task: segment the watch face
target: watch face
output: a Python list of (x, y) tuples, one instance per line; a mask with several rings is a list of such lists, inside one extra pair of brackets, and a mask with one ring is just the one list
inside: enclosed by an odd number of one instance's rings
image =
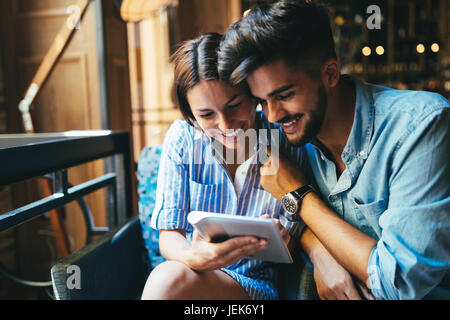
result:
[(282, 203), (284, 208), (289, 214), (294, 215), (297, 210), (297, 202), (293, 199), (289, 197), (285, 197), (282, 199)]

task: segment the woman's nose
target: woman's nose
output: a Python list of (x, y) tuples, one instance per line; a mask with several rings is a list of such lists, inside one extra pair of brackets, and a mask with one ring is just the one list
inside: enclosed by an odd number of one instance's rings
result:
[(231, 125), (231, 122), (229, 118), (225, 115), (220, 115), (219, 117), (219, 121), (218, 126), (219, 130), (223, 133), (225, 133), (227, 129), (229, 130), (233, 129)]

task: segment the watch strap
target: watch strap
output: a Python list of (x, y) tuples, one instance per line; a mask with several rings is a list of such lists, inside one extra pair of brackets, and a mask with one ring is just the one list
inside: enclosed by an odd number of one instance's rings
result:
[(291, 192), (291, 194), (299, 200), (303, 199), (308, 193), (313, 192), (315, 191), (313, 187), (311, 185), (307, 184), (308, 185), (304, 185), (297, 189)]
[(286, 216), (289, 221), (293, 222), (297, 222), (301, 221), (300, 217), (299, 216), (300, 207), (302, 202), (302, 200), (308, 193), (313, 192), (316, 190), (310, 185), (304, 185), (299, 188), (289, 193), (290, 194), (297, 200), (297, 205), (298, 207), (296, 213), (292, 215), (289, 214)]

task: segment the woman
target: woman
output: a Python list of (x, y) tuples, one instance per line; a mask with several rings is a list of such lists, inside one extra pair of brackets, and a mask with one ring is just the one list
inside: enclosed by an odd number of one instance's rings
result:
[[(236, 237), (220, 243), (208, 243), (186, 222), (188, 213), (194, 210), (247, 216), (275, 218), (286, 242), (292, 250), (292, 237), (297, 237), (301, 229), (299, 223), (287, 221), (282, 214), (282, 204), (260, 187), (259, 142), (244, 136), (247, 131), (259, 132), (272, 128), (262, 114), (258, 111), (246, 85), (232, 87), (220, 81), (217, 71), (217, 51), (222, 36), (218, 34), (206, 34), (196, 39), (186, 42), (178, 49), (174, 56), (175, 69), (174, 92), (175, 99), (185, 119), (175, 121), (166, 134), (159, 168), (156, 205), (152, 218), (152, 227), (160, 230), (160, 251), (167, 260), (154, 269), (148, 279), (142, 296), (145, 299), (278, 299), (275, 264), (247, 257), (252, 253), (267, 247), (267, 241), (253, 237)], [(296, 158), (297, 163), (301, 163), (302, 159)], [(288, 145), (282, 140), (280, 145)]]

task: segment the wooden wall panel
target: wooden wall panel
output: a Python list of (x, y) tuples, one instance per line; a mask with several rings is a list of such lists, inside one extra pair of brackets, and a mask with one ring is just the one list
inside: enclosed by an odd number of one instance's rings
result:
[[(100, 101), (98, 84), (99, 76), (96, 30), (96, 21), (95, 8), (92, 2), (84, 16), (79, 28), (75, 33), (61, 58), (36, 98), (32, 111), (33, 121), (37, 132), (57, 132), (71, 130), (101, 129), (101, 117), (99, 105)], [(34, 1), (28, 0), (19, 0), (13, 9), (16, 23), (16, 59), (18, 75), (18, 87), (20, 93), (24, 93), (39, 65), (61, 27), (65, 25), (69, 14), (67, 9), (70, 5), (74, 5), (77, 1), (59, 0)], [(66, 223), (69, 236), (72, 240), (73, 250), (80, 248), (84, 243), (84, 226), (81, 216), (81, 212), (77, 205), (68, 205), (66, 209), (68, 217)], [(99, 176), (105, 171), (102, 165), (90, 163), (79, 167), (69, 169), (69, 182), (74, 185)], [(106, 202), (104, 191), (86, 198), (96, 221), (101, 225), (105, 225), (106, 219)]]
[(128, 33), (130, 41), (129, 53), (131, 66), (132, 112), (132, 120), (134, 139), (134, 158), (138, 159), (142, 148), (147, 145), (161, 144), (168, 126), (176, 119), (182, 118), (180, 112), (175, 109), (170, 93), (173, 76), (173, 68), (170, 62), (170, 53), (167, 16), (163, 12), (137, 24), (128, 26)]
[[(128, 74), (127, 61), (115, 58), (111, 62), (111, 66), (110, 71), (112, 75), (109, 82), (110, 89), (111, 87), (109, 108), (110, 116), (110, 127), (116, 130), (129, 130), (131, 125), (131, 113), (129, 109), (130, 101), (129, 79)], [(128, 112), (123, 112), (125, 110)]]
[[(89, 86), (87, 58), (87, 54), (83, 52), (65, 54), (60, 60), (58, 64), (53, 71), (52, 76), (41, 90), (41, 94), (35, 99), (35, 106), (32, 111), (32, 117), (35, 123), (35, 129), (39, 132), (59, 132), (67, 130), (81, 130), (93, 128), (92, 118), (89, 113), (92, 108), (89, 98)], [(21, 83), (26, 84), (32, 77), (41, 60), (40, 58), (21, 58), (19, 61), (19, 72), (26, 80)]]
[[(127, 26), (120, 16), (120, 8), (116, 1), (102, 1), (103, 16), (104, 24), (104, 37), (106, 57), (106, 70), (108, 82), (108, 117), (109, 129), (114, 130), (124, 130), (130, 132), (130, 149), (132, 165), (131, 172), (135, 171), (135, 159), (133, 153), (133, 135), (131, 119), (131, 100), (130, 77), (128, 58), (128, 41)], [(133, 173), (132, 178), (132, 183), (133, 213), (137, 213), (137, 178)]]
[(74, 4), (75, 1), (71, 0), (56, 0), (32, 1), (34, 0), (29, 1), (19, 0), (21, 1), (16, 1), (17, 3), (17, 8), (18, 12), (38, 12), (41, 10), (51, 10), (53, 9), (60, 10)]
[[(36, 99), (32, 109), (36, 132), (49, 132), (79, 129), (102, 129), (99, 80), (99, 55), (97, 49), (97, 17), (93, 1), (85, 14), (79, 30), (75, 32), (66, 50)], [(0, 27), (5, 76), (9, 80), (5, 85), (8, 132), (22, 132), (20, 114), (17, 110), (17, 106), (39, 65), (61, 27), (65, 25), (69, 14), (66, 8), (77, 3), (76, 0), (18, 0), (0, 2)], [(39, 218), (15, 228), (17, 239), (17, 272), (28, 278), (42, 280), (49, 276), (49, 264), (55, 257), (48, 245), (49, 236), (42, 236), (42, 232), (51, 232), (48, 221)], [(117, 98), (113, 100), (115, 118), (123, 123), (112, 121), (113, 125), (131, 131), (131, 125), (125, 126), (127, 116), (131, 124), (131, 111), (118, 107), (127, 105), (127, 60), (126, 32), (118, 33), (116, 27), (111, 33), (111, 41), (116, 49), (113, 53), (117, 58), (111, 66), (113, 71), (108, 73), (108, 77), (115, 78), (110, 82), (114, 87)], [(74, 202), (66, 206), (66, 223), (72, 251), (84, 246), (85, 228), (80, 209)], [(74, 185), (94, 178), (104, 173), (104, 161), (96, 161), (90, 164), (69, 169), (69, 181)], [(96, 225), (101, 226), (106, 225), (106, 202), (104, 189), (85, 197), (93, 214)], [(36, 192), (28, 185), (12, 187), (14, 207), (27, 203), (35, 198)], [(112, 15), (116, 20), (118, 15), (107, 11), (104, 15), (105, 22)], [(121, 37), (120, 41), (114, 44), (114, 37)], [(122, 87), (126, 89), (117, 94), (117, 90)], [(110, 53), (111, 48), (105, 48), (106, 54)], [(126, 55), (117, 54), (121, 49)]]

